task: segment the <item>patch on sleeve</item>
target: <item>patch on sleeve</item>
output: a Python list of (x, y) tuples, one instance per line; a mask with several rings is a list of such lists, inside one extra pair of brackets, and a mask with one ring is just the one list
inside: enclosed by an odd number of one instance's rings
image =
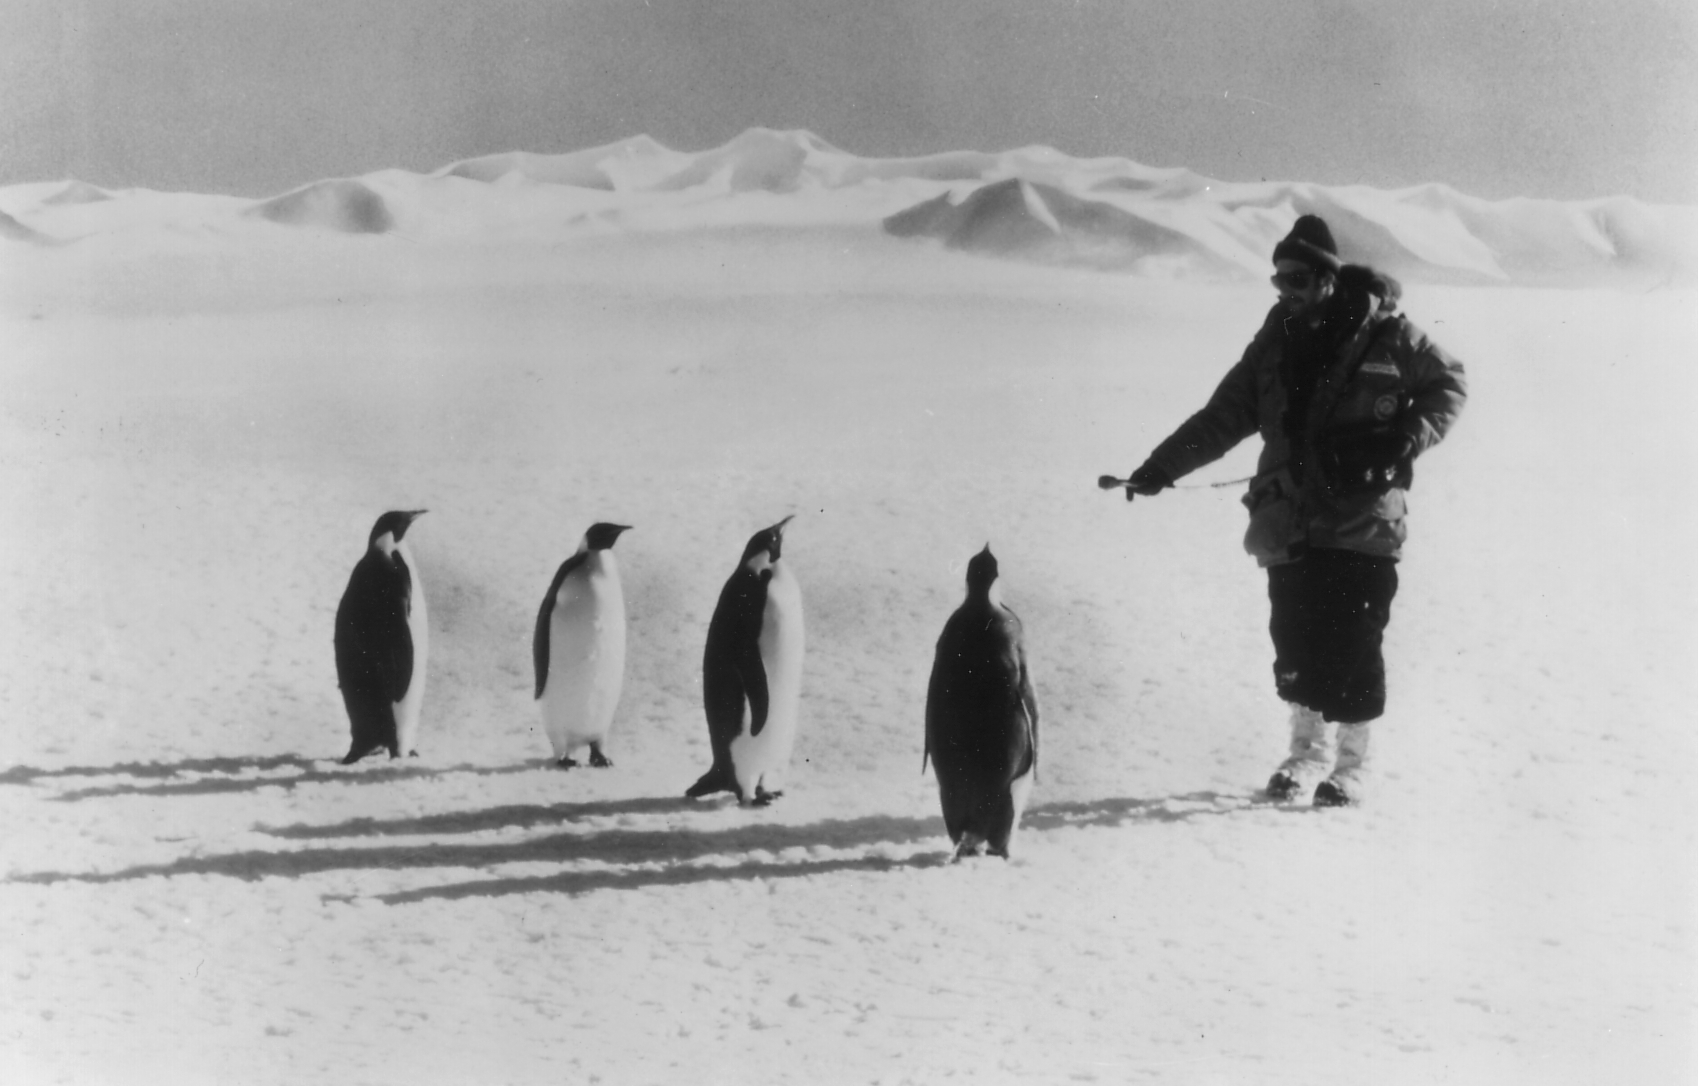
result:
[(1401, 376), (1401, 371), (1394, 362), (1369, 362), (1359, 366), (1359, 372), (1363, 373), (1397, 377)]

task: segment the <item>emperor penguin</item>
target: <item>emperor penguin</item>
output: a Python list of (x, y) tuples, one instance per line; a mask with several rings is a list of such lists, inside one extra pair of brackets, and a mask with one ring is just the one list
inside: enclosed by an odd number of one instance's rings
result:
[(782, 559), (783, 532), (791, 516), (751, 536), (738, 566), (723, 587), (708, 629), (703, 666), (703, 694), (713, 760), (711, 768), (685, 793), (690, 799), (730, 790), (742, 802), (764, 806), (783, 793), (771, 786), (780, 782), (791, 758), (799, 709), (804, 643), (802, 599), (798, 584)]
[(626, 614), (619, 567), (611, 548), (630, 526), (601, 522), (589, 527), (575, 553), (560, 565), (540, 606), (534, 634), (535, 696), (540, 703), (543, 726), (561, 769), (578, 766), (571, 752), (587, 744), (591, 767), (612, 766), (602, 748), (622, 692), (626, 651)]
[(336, 613), (334, 643), (339, 684), (350, 721), (352, 743), (341, 764), (351, 764), (379, 749), (387, 749), (392, 759), (404, 752), (416, 758), (420, 710), (426, 679), (428, 648), (428, 620), (423, 586), (405, 538), (410, 524), (426, 510), (385, 512), (371, 528), (366, 553), (355, 566)]
[(944, 820), (958, 860), (986, 849), (1005, 860), (1037, 772), (1040, 714), (1029, 674), (1020, 619), (1001, 602), (997, 581), (999, 566), (988, 545), (967, 563), (965, 601), (948, 620), (937, 643), (927, 700), (925, 754), (935, 766)]

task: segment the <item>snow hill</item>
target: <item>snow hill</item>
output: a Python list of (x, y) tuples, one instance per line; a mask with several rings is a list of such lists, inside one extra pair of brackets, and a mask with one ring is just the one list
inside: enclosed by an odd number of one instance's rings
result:
[(4, 212), (0, 212), (0, 238), (18, 241), (25, 241), (42, 242), (47, 239)]
[(1347, 257), (1382, 268), (1412, 283), (1649, 286), (1692, 281), (1698, 274), (1698, 208), (1650, 205), (1623, 197), (1570, 202), (1524, 199), (1485, 201), (1434, 183), (1394, 191), (1290, 182), (1227, 183), (1179, 169), (1155, 169), (1124, 158), (1073, 158), (1045, 146), (990, 153), (964, 151), (905, 158), (868, 158), (841, 151), (809, 132), (754, 128), (716, 149), (680, 153), (644, 136), (562, 154), (511, 152), (463, 160), (426, 175), (391, 169), (356, 178), (321, 180), (266, 200), (174, 198), (142, 191), (108, 192), (82, 182), (18, 185), (0, 191), (0, 237), (16, 241), (72, 239), (149, 229), (228, 231), (251, 219), (351, 233), (547, 239), (618, 230), (679, 230), (761, 221), (777, 227), (879, 222), (895, 236), (936, 239), (949, 248), (1007, 258), (1114, 271), (1226, 281), (1260, 278), (1269, 249), (1297, 215), (1312, 212), (1326, 217)]

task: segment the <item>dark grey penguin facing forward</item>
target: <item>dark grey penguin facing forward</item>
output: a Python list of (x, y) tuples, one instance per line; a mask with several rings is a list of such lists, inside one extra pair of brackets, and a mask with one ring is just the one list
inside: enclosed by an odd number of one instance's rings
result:
[(937, 643), (926, 708), (926, 753), (935, 767), (945, 824), (958, 858), (985, 850), (1005, 858), (1036, 774), (1039, 740), (1039, 714), (1026, 660), (1021, 621), (1001, 603), (996, 585), (999, 565), (987, 546), (967, 563), (967, 598), (949, 619)]
[(428, 626), (422, 585), (404, 538), (411, 523), (426, 510), (386, 512), (370, 531), (366, 553), (354, 567), (336, 614), (334, 641), (338, 680), (350, 722), (352, 742), (342, 764), (351, 764), (379, 749), (387, 749), (392, 759), (404, 752), (415, 757), (419, 712), (425, 681), (428, 647)]

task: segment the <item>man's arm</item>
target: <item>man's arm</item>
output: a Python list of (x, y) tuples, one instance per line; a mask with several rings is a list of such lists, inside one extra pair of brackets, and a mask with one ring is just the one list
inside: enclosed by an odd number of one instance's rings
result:
[(1198, 468), (1219, 459), (1241, 441), (1257, 432), (1258, 426), (1256, 375), (1253, 360), (1260, 341), (1259, 336), (1238, 363), (1228, 371), (1205, 406), (1189, 418), (1158, 446), (1133, 476), (1134, 483), (1160, 484), (1142, 492), (1153, 493)]
[(1467, 382), (1463, 365), (1436, 345), (1417, 329), (1410, 327), (1409, 349), (1411, 353), (1408, 371), (1411, 381), (1411, 398), (1409, 407), (1404, 414), (1404, 429), (1413, 442), (1415, 456), (1439, 443), (1460, 415), (1467, 398)]

